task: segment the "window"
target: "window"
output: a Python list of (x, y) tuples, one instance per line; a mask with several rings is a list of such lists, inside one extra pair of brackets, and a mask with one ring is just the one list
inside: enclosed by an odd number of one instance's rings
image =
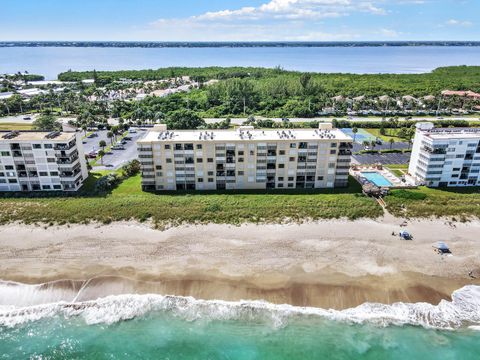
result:
[(288, 181), (294, 181), (294, 177), (288, 177)]
[(5, 170), (14, 170), (14, 166), (10, 165), (5, 165)]
[(167, 150), (171, 148), (172, 147), (168, 144), (167, 144), (163, 147)]
[(175, 150), (183, 150), (183, 145), (181, 144), (175, 144)]
[(213, 158), (207, 158), (207, 162), (209, 163), (213, 163)]
[(334, 150), (330, 150), (330, 154), (333, 154), (331, 155), (336, 154), (336, 150), (332, 149)]
[(43, 177), (48, 176), (48, 172), (39, 172), (39, 176), (45, 176)]
[(281, 182), (285, 181), (284, 180), (284, 177), (278, 177), (278, 181)]
[(55, 163), (56, 161), (56, 159), (54, 158), (47, 158), (47, 162), (50, 163)]
[(58, 190), (62, 189), (61, 185), (53, 185), (53, 188), (57, 190)]
[(212, 178), (208, 178), (208, 182), (211, 183), (215, 182), (214, 181), (214, 179)]
[(10, 156), (10, 152), (6, 151), (2, 151), (1, 153), (0, 151), (0, 155), (3, 156)]
[(292, 183), (288, 183), (288, 188), (293, 188), (294, 186), (294, 184)]
[(255, 154), (254, 150), (250, 150), (250, 156), (254, 156)]
[(160, 165), (156, 165), (156, 170), (162, 170), (162, 166)]
[(278, 188), (283, 188), (284, 186), (284, 184), (278, 184)]
[(238, 156), (243, 156), (244, 155), (244, 151), (238, 151)]
[(0, 177), (4, 177), (6, 175), (2, 172), (0, 172)]
[(203, 163), (203, 158), (197, 158), (196, 161), (198, 163)]
[(172, 159), (171, 158), (167, 158), (166, 161), (166, 163), (172, 163)]
[(244, 161), (244, 159), (245, 158), (242, 157), (238, 158), (238, 162), (241, 163), (245, 162)]
[(53, 144), (44, 144), (44, 148), (47, 149), (52, 149), (53, 148)]
[(198, 150), (202, 149), (202, 144), (197, 144), (196, 147)]
[(213, 176), (214, 174), (214, 172), (212, 171), (208, 171), (208, 176)]
[(50, 176), (58, 176), (58, 172), (50, 172)]
[(41, 149), (41, 144), (32, 144), (33, 149)]
[(281, 169), (285, 168), (285, 164), (278, 164), (278, 168)]
[(331, 148), (336, 148), (337, 147), (337, 143), (331, 143)]
[(0, 179), (0, 183), (6, 183), (6, 179)]
[(324, 179), (324, 177), (322, 176), (318, 176), (317, 180), (319, 181), (323, 181)]
[(17, 183), (17, 179), (8, 179), (8, 183)]
[(45, 190), (50, 190), (51, 188), (51, 186), (49, 185), (42, 185), (42, 189)]
[(328, 166), (328, 168), (333, 169), (331, 168), (335, 168), (336, 164), (334, 163), (329, 163)]
[(295, 157), (289, 157), (289, 161), (292, 162), (296, 161), (295, 160)]
[(238, 176), (243, 176), (244, 175), (244, 171), (238, 171)]
[(285, 150), (279, 150), (279, 155), (285, 155)]
[(204, 179), (203, 181), (203, 178), (199, 178), (198, 177), (197, 182), (202, 183), (203, 183)]

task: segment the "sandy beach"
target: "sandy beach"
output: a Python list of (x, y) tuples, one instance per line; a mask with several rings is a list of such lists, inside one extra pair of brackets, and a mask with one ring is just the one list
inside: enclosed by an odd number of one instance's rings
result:
[[(247, 224), (242, 226), (216, 225), (181, 226), (162, 231), (153, 229), (144, 224), (120, 223), (108, 225), (75, 225), (56, 227), (43, 227), (12, 224), (0, 227), (0, 276), (2, 280), (33, 284), (47, 283), (43, 289), (60, 289), (78, 300), (87, 300), (111, 294), (134, 293), (157, 293), (173, 295), (189, 295), (202, 299), (245, 300), (261, 299), (275, 303), (342, 309), (358, 305), (367, 301), (384, 303), (425, 301), (436, 304), (442, 299), (449, 299), (452, 292), (468, 284), (480, 285), (480, 222), (454, 223), (443, 220), (415, 220), (402, 227), (404, 220), (387, 216), (381, 219), (355, 221), (333, 220), (302, 224), (270, 225)], [(434, 252), (432, 245), (438, 241), (448, 242), (454, 256), (442, 256)], [(414, 236), (413, 241), (404, 241), (391, 234), (407, 228)]]

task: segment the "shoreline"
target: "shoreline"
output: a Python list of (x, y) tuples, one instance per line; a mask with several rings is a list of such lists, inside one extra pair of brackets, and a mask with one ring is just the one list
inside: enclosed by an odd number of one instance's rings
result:
[[(449, 300), (452, 292), (466, 285), (480, 285), (480, 242), (475, 240), (480, 228), (480, 222), (454, 223), (444, 220), (409, 220), (407, 228), (414, 236), (414, 241), (404, 241), (390, 233), (401, 231), (404, 220), (387, 216), (376, 220), (329, 220), (300, 224), (264, 225), (245, 224), (240, 226), (210, 224), (206, 225), (187, 225), (160, 231), (139, 223), (119, 223), (107, 225), (81, 225), (59, 226), (47, 228), (14, 224), (0, 226), (0, 279), (28, 284), (46, 284), (40, 287), (52, 291), (65, 290), (62, 296), (74, 296), (78, 300), (90, 300), (104, 296), (130, 293), (187, 296), (208, 300), (263, 300), (273, 303), (339, 309), (351, 308), (366, 302), (373, 302), (389, 304), (396, 302), (425, 302), (436, 304), (443, 299)], [(437, 241), (447, 241), (454, 256), (442, 256), (434, 252), (432, 245)], [(15, 301), (6, 294), (0, 300), (0, 305)]]

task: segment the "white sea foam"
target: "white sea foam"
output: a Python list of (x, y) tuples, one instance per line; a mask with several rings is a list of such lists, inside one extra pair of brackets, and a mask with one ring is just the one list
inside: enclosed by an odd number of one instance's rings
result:
[(231, 302), (216, 300), (212, 301), (198, 300), (191, 297), (152, 295), (125, 295), (109, 296), (92, 301), (74, 302), (63, 301), (47, 304), (23, 307), (0, 306), (0, 326), (12, 327), (21, 324), (55, 316), (70, 317), (82, 317), (87, 324), (110, 324), (143, 316), (154, 311), (167, 312), (189, 321), (230, 320), (259, 321), (270, 322), (274, 327), (283, 326), (291, 319), (311, 316), (349, 323), (368, 323), (380, 326), (397, 325), (414, 325), (428, 328), (451, 329), (466, 327), (478, 328), (480, 324), (480, 286), (467, 286), (452, 293), (452, 302), (443, 300), (437, 305), (425, 303), (397, 303), (390, 305), (371, 303), (365, 303), (355, 308), (339, 311), (308, 307), (297, 307), (289, 305), (277, 305), (261, 301), (245, 301)]

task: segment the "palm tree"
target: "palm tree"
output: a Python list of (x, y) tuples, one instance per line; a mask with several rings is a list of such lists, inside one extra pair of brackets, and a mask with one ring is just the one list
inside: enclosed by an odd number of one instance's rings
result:
[(99, 157), (100, 156), (101, 163), (103, 166), (103, 158), (105, 154), (105, 151), (104, 150), (100, 150), (98, 153)]
[(87, 131), (87, 127), (84, 123), (84, 125), (81, 126), (83, 127), (81, 127), (84, 132), (84, 136), (86, 136)]
[(352, 132), (354, 134), (353, 141), (354, 143), (356, 139), (356, 134), (358, 133), (358, 129), (357, 127), (353, 127)]
[(114, 134), (112, 131), (108, 131), (107, 134), (107, 138), (109, 138), (111, 142), (111, 144), (113, 144), (113, 140)]
[(371, 144), (366, 140), (365, 139), (362, 143), (363, 147), (366, 148)]
[(104, 151), (107, 144), (106, 143), (104, 140), (101, 140), (99, 143), (99, 147), (101, 147), (103, 151)]
[(389, 139), (390, 146), (390, 150), (392, 150), (393, 145), (395, 142), (396, 141), (392, 138)]
[(370, 143), (370, 144), (372, 148), (372, 151), (376, 146), (376, 141), (374, 140), (373, 139)]

